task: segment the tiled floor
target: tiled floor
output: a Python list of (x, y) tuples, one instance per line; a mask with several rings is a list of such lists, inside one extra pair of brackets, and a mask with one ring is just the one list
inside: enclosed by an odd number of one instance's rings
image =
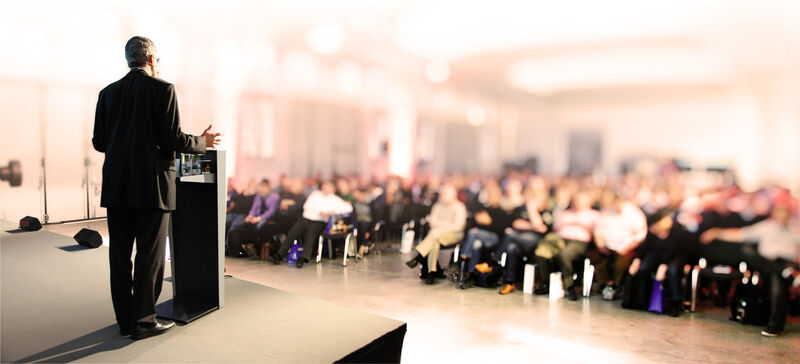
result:
[[(759, 336), (760, 327), (742, 325), (728, 321), (726, 310), (710, 310), (707, 304), (696, 313), (683, 315), (678, 318), (620, 309), (618, 301), (608, 302), (596, 296), (574, 302), (563, 300), (551, 301), (546, 297), (524, 295), (519, 291), (507, 296), (499, 296), (494, 289), (476, 288), (465, 291), (456, 289), (451, 282), (443, 281), (428, 287), (417, 278), (418, 270), (408, 269), (402, 262), (409, 257), (385, 250), (382, 255), (372, 255), (357, 263), (353, 261), (344, 269), (339, 260), (308, 264), (301, 270), (289, 265), (277, 266), (257, 260), (229, 258), (226, 263), (227, 272), (238, 278), (321, 299), (408, 322), (403, 358), (404, 363), (461, 362), (549, 362), (554, 363), (575, 362), (608, 363), (674, 362), (695, 363), (797, 363), (800, 356), (800, 321), (795, 318), (791, 320), (784, 335), (774, 339)], [(62, 224), (48, 229), (70, 235), (81, 228)], [(105, 234), (102, 222), (92, 222), (89, 226)]]

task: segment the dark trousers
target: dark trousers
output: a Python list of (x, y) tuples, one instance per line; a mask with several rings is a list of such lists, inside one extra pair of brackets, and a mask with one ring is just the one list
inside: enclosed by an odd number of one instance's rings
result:
[(246, 243), (254, 243), (260, 240), (260, 233), (269, 222), (262, 220), (255, 224), (242, 221), (231, 228), (228, 238), (228, 254), (235, 255), (243, 253), (242, 245)]
[[(653, 277), (659, 267), (662, 263), (658, 254), (647, 254), (641, 258), (639, 270), (633, 275), (628, 276), (624, 283), (625, 289), (624, 288), (625, 295), (622, 302), (622, 306), (626, 308), (646, 310), (649, 309), (651, 293), (653, 285)], [(663, 282), (662, 301), (669, 305), (678, 305), (682, 299), (682, 288), (683, 264), (679, 258), (667, 264), (667, 271), (665, 279)]]
[(512, 284), (516, 281), (516, 275), (523, 257), (532, 256), (535, 249), (542, 235), (531, 232), (518, 232), (514, 231), (506, 234), (503, 244), (506, 250), (505, 275), (506, 282)]
[(587, 254), (591, 262), (595, 267), (595, 274), (597, 282), (603, 285), (610, 283), (616, 285), (621, 285), (626, 274), (635, 256), (634, 251), (624, 255), (620, 255), (615, 251), (610, 251), (607, 255), (602, 253), (596, 249), (591, 249)]
[(374, 225), (370, 222), (364, 221), (358, 221), (357, 224), (358, 234), (356, 238), (357, 240), (357, 246), (362, 246), (368, 241), (367, 234), (371, 234)]
[(467, 257), (467, 268), (468, 272), (473, 273), (476, 271), (475, 265), (481, 262), (481, 259), (484, 249), (494, 249), (499, 243), (499, 238), (497, 234), (484, 229), (473, 228), (468, 231), (464, 240), (460, 254), (462, 256)]
[(573, 262), (586, 254), (588, 248), (588, 244), (589, 243), (575, 240), (565, 240), (565, 247), (556, 257), (561, 269), (565, 288), (570, 288), (575, 284), (573, 276), (575, 272), (573, 265)]
[(288, 252), (295, 240), (303, 240), (303, 257), (310, 260), (315, 248), (318, 243), (318, 239), (320, 235), (324, 230), (326, 226), (325, 222), (310, 220), (301, 216), (290, 229), (285, 240), (282, 242), (278, 252), (282, 256), (286, 256)]
[(225, 237), (227, 242), (228, 235), (233, 227), (234, 227), (243, 221), (247, 215), (239, 213), (226, 213), (226, 224)]
[[(109, 247), (110, 278), (111, 294), (117, 322), (122, 330), (130, 329), (135, 323), (146, 326), (155, 323), (156, 312), (155, 305), (161, 291), (163, 278), (169, 211), (147, 208), (109, 207), (107, 211), (110, 240)], [(136, 251), (135, 260), (132, 265), (131, 257), (134, 241), (136, 242)]]
[(784, 327), (787, 319), (789, 304), (789, 281), (782, 277), (781, 271), (792, 264), (780, 259), (776, 261), (767, 259), (757, 253), (754, 246), (744, 246), (743, 253), (747, 262), (753, 270), (761, 272), (768, 280), (767, 286), (770, 290), (770, 308), (769, 325), (773, 326)]
[(298, 221), (298, 217), (277, 214), (258, 232), (260, 240), (266, 241), (268, 242), (272, 240), (274, 236), (281, 234), (287, 234), (293, 225)]

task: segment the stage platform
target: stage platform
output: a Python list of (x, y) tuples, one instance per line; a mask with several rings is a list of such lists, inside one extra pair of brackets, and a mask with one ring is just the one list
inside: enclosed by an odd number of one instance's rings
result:
[[(161, 336), (138, 341), (119, 335), (111, 304), (108, 279), (109, 273), (107, 248), (88, 249), (77, 245), (71, 237), (41, 230), (37, 232), (14, 232), (18, 224), (0, 220), (0, 361), (5, 362), (273, 362), (399, 362), (406, 328), (405, 323), (319, 300), (232, 278), (225, 279), (225, 307), (188, 325), (180, 326)], [(172, 297), (170, 282), (165, 282), (160, 302)]]

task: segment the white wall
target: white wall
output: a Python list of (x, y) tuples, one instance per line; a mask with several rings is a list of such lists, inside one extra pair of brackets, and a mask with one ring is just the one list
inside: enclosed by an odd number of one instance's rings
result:
[(649, 156), (665, 158), (677, 157), (690, 161), (696, 168), (721, 163), (733, 166), (738, 172), (745, 188), (754, 188), (763, 183), (775, 182), (795, 189), (800, 188), (798, 183), (800, 159), (797, 146), (800, 134), (796, 103), (785, 98), (795, 90), (779, 89), (771, 94), (745, 87), (706, 87), (700, 88), (613, 90), (560, 96), (524, 109), (518, 128), (517, 157), (535, 154), (541, 158), (544, 173), (564, 173), (568, 166), (568, 132), (575, 130), (600, 130), (604, 136), (603, 167), (608, 173), (616, 173), (620, 161), (630, 157)]

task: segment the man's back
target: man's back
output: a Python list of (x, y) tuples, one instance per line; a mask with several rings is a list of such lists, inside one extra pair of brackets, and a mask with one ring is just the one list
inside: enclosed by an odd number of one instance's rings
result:
[(174, 151), (201, 153), (206, 149), (203, 138), (183, 134), (180, 129), (178, 107), (173, 84), (149, 76), (143, 69), (133, 69), (124, 77), (108, 86), (100, 92), (97, 106), (93, 144), (96, 150), (105, 153), (101, 206), (106, 207), (124, 206), (157, 208), (172, 211), (175, 207), (174, 181), (175, 177)]

